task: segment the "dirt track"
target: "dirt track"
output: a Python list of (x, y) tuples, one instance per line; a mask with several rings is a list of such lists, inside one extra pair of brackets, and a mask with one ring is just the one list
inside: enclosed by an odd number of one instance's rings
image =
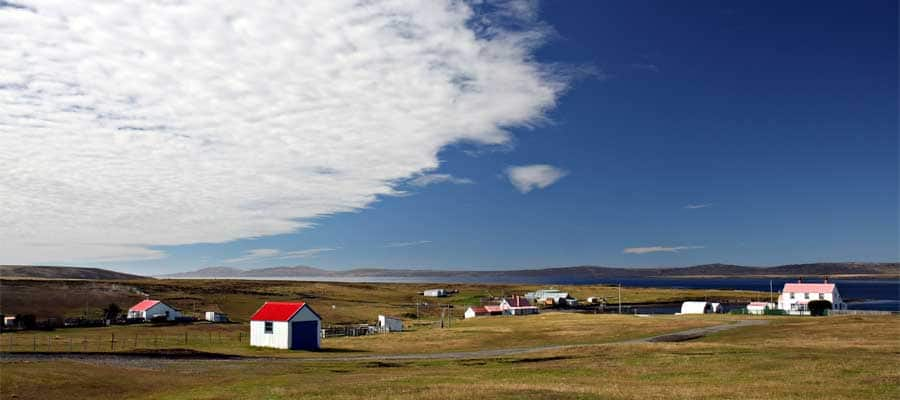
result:
[(492, 358), (538, 352), (591, 346), (670, 342), (679, 342), (697, 339), (710, 334), (743, 327), (769, 324), (767, 320), (742, 320), (737, 322), (664, 334), (646, 338), (601, 344), (554, 345), (519, 348), (497, 349), (461, 352), (450, 352), (423, 354), (397, 354), (333, 357), (287, 358), (261, 357), (248, 357), (186, 351), (179, 351), (164, 353), (0, 353), (0, 362), (28, 361), (48, 361), (65, 360), (98, 363), (131, 364), (166, 363), (190, 361), (227, 362), (263, 361), (272, 362), (327, 362), (384, 361), (471, 359)]

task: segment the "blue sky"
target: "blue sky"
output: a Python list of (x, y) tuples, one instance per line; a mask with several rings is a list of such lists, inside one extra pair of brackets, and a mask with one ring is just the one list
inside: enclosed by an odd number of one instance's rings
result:
[[(362, 201), (304, 219), (312, 224), (273, 234), (244, 233), (223, 243), (139, 243), (159, 256), (76, 262), (142, 273), (167, 273), (217, 265), (250, 268), (281, 265), (309, 265), (334, 269), (365, 267), (407, 268), (496, 269), (570, 265), (677, 266), (717, 262), (756, 265), (825, 261), (898, 261), (898, 57), (896, 1), (747, 3), (638, 1), (616, 2), (575, 1), (540, 3), (527, 21), (542, 32), (543, 45), (533, 51), (533, 61), (566, 75), (564, 91), (557, 91), (549, 102), (528, 106), (546, 111), (516, 126), (504, 126), (510, 137), (493, 145), (486, 139), (440, 142), (436, 167), (401, 177), (432, 176), (431, 183), (406, 179), (391, 180), (394, 193), (370, 191), (376, 201)], [(524, 177), (534, 184), (527, 191), (510, 183), (511, 166), (549, 166)], [(490, 98), (491, 102), (514, 102), (512, 95)]]

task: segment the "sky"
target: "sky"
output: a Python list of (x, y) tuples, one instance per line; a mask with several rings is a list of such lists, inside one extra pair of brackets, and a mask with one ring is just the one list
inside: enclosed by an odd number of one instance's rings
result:
[(79, 4), (52, 0), (0, 1), (0, 264), (83, 265), (157, 275), (219, 265), (243, 269), (302, 264), (329, 269), (361, 268), (504, 269), (578, 265), (635, 266), (681, 266), (718, 262), (760, 266), (823, 261), (900, 261), (898, 201), (898, 8), (896, 1), (820, 1), (743, 3), (642, 1), (492, 2), (392, 1), (258, 2), (251, 9), (238, 2), (129, 1)]

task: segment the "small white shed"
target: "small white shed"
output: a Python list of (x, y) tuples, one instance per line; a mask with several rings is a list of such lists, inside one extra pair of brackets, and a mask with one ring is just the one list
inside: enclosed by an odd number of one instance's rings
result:
[(211, 322), (218, 323), (222, 323), (229, 322), (229, 318), (228, 318), (227, 314), (222, 313), (213, 311), (206, 311), (205, 314), (205, 320)]
[(316, 350), (320, 348), (321, 317), (304, 302), (266, 302), (251, 318), (250, 327), (250, 346), (266, 347), (296, 350)]
[(152, 300), (148, 299), (140, 302), (130, 308), (127, 314), (127, 318), (132, 319), (141, 319), (149, 321), (155, 318), (164, 316), (166, 320), (171, 321), (181, 317), (181, 312), (178, 310), (158, 300)]
[(746, 307), (747, 313), (750, 314), (761, 315), (765, 314), (767, 310), (774, 310), (776, 307), (775, 303), (763, 302), (750, 302)]
[(378, 327), (386, 330), (389, 332), (399, 332), (403, 331), (403, 322), (401, 319), (393, 317), (382, 315), (378, 315)]
[(701, 314), (710, 313), (714, 312), (712, 304), (707, 302), (693, 301), (688, 301), (682, 303), (680, 314)]

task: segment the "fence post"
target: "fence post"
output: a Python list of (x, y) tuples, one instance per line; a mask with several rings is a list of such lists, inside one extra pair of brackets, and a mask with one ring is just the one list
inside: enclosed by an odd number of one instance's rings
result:
[(239, 344), (243, 343), (242, 342), (242, 332), (239, 332), (238, 338), (239, 340)]
[(52, 337), (48, 335), (47, 340), (48, 338), (48, 352), (51, 352), (52, 350), (51, 341)]
[(115, 341), (114, 333), (112, 333), (111, 336), (111, 342), (110, 340), (111, 347), (111, 351), (114, 351), (114, 347)]
[(73, 348), (72, 339), (73, 338), (69, 337), (69, 351), (70, 353), (73, 352)]

